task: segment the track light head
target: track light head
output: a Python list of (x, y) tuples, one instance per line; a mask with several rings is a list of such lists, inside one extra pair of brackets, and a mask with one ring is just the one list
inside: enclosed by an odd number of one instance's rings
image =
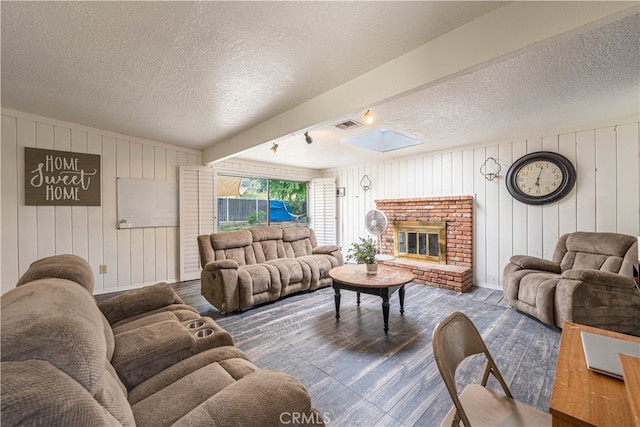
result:
[(278, 144), (274, 143), (273, 144), (273, 145), (270, 149), (270, 150), (272, 154), (276, 154), (277, 148), (278, 150)]
[(308, 131), (304, 133), (306, 142), (308, 143), (306, 144), (311, 144), (313, 141), (312, 137), (309, 135)]

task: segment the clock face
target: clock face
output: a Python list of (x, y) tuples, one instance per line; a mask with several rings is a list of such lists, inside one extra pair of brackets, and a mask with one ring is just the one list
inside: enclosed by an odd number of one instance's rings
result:
[(535, 152), (522, 157), (512, 164), (507, 173), (506, 183), (508, 190), (513, 197), (524, 203), (535, 205), (551, 203), (565, 197), (573, 188), (576, 178), (576, 173), (572, 163), (562, 155), (551, 152)]
[(564, 174), (563, 170), (554, 163), (546, 160), (532, 161), (524, 164), (516, 173), (516, 185), (521, 192), (536, 197), (541, 197), (549, 195), (558, 190), (563, 181)]

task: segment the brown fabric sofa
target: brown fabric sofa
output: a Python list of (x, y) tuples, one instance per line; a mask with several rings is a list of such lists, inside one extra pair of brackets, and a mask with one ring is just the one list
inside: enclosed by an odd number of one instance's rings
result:
[(562, 236), (557, 243), (551, 260), (522, 255), (514, 255), (504, 269), (503, 290), (506, 300), (515, 308), (537, 318), (545, 323), (562, 328), (564, 322), (569, 321), (620, 332), (630, 332), (640, 328), (640, 292), (634, 285), (632, 266), (638, 259), (637, 238), (628, 235), (615, 233), (573, 232)]
[(275, 227), (261, 227), (248, 230), (224, 232), (198, 236), (198, 242), (202, 270), (201, 277), (201, 293), (210, 303), (224, 313), (240, 310), (271, 301), (296, 292), (312, 290), (331, 285), (332, 281), (328, 274), (330, 269), (344, 264), (343, 256), (338, 247), (334, 245), (318, 246), (314, 230), (306, 227), (281, 228)]
[(322, 424), (322, 416), (311, 406), (310, 397), (302, 384), (287, 374), (259, 369), (234, 345), (230, 335), (209, 318), (201, 317), (194, 308), (186, 305), (168, 285), (161, 284), (122, 294), (96, 305), (93, 295), (93, 277), (91, 269), (85, 261), (71, 254), (46, 258), (35, 262), (19, 281), (18, 286), (1, 296), (1, 387), (1, 413), (3, 426), (45, 425), (50, 426), (230, 426), (264, 426), (290, 423), (295, 413), (298, 422)]

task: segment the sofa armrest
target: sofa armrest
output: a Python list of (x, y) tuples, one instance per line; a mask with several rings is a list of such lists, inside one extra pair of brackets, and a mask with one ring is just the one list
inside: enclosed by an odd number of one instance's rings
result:
[(338, 251), (339, 249), (340, 248), (336, 245), (322, 245), (314, 248), (313, 247), (312, 253), (315, 254), (332, 254), (332, 252)]
[(204, 270), (209, 271), (214, 271), (224, 269), (238, 269), (239, 265), (236, 261), (232, 260), (215, 260), (217, 261), (212, 261), (205, 264)]
[(165, 283), (161, 283), (155, 285), (147, 286), (139, 289), (128, 291), (108, 299), (98, 304), (98, 306), (111, 325), (112, 325), (124, 319), (174, 304), (183, 304), (183, 302), (171, 287), (171, 286)]
[(592, 269), (585, 269), (578, 268), (567, 270), (562, 273), (562, 278), (582, 281), (591, 285), (608, 286), (622, 288), (635, 288), (635, 282), (633, 277), (623, 275), (609, 272)]
[(310, 397), (304, 386), (296, 378), (281, 372), (263, 370), (254, 372), (233, 383), (214, 395), (177, 421), (173, 426), (212, 425), (226, 425), (249, 426), (258, 425), (271, 426), (292, 424), (293, 425), (324, 425), (323, 416), (312, 408)]
[(560, 264), (555, 262), (540, 258), (532, 256), (522, 255), (515, 255), (510, 258), (510, 263), (518, 266), (522, 268), (552, 272), (557, 274), (561, 273), (561, 268)]

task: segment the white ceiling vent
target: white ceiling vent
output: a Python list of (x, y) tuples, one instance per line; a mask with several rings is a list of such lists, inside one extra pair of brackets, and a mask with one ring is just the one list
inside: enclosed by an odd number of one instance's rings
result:
[(348, 130), (358, 128), (363, 126), (363, 125), (353, 120), (348, 120), (346, 121), (335, 125), (336, 128), (343, 130)]

